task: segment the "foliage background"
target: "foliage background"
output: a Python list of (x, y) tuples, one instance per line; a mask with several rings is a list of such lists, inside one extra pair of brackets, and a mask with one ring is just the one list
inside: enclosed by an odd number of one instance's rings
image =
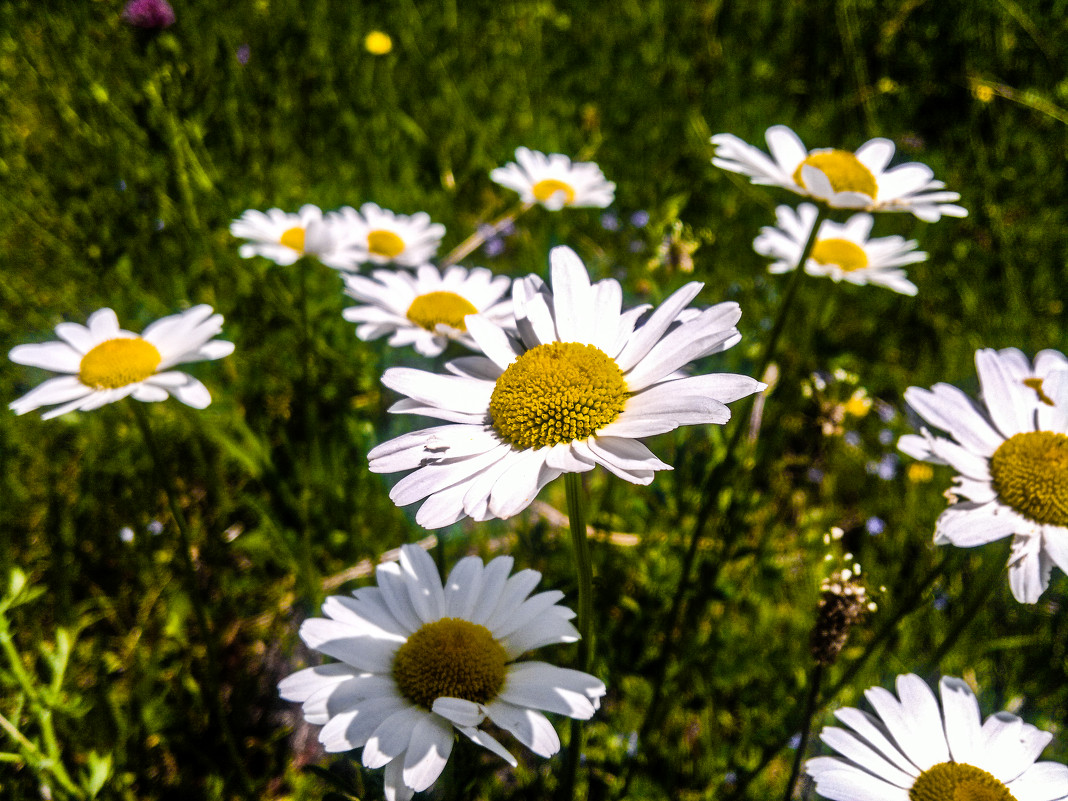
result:
[[(985, 713), (1008, 707), (1059, 736), (1046, 757), (1066, 761), (1066, 582), (1061, 573), (1035, 607), (1012, 601), (1003, 569), (1008, 544), (938, 552), (929, 542), (950, 472), (911, 482), (893, 444), (910, 427), (900, 395), (907, 386), (946, 381), (973, 391), (976, 347), (1065, 348), (1068, 3), (837, 0), (803, 3), (620, 0), (436, 3), (239, 0), (229, 3), (176, 3), (177, 25), (159, 35), (129, 28), (113, 0), (61, 4), (8, 0), (0, 9), (0, 350), (50, 339), (54, 325), (110, 305), (129, 329), (198, 302), (224, 313), (235, 356), (196, 368), (215, 398), (205, 413), (170, 402), (149, 410), (196, 534), (198, 577), (223, 646), (225, 701), (261, 798), (319, 798), (342, 787), (377, 798), (381, 776), (321, 752), (295, 707), (276, 699), (276, 681), (307, 662), (295, 631), (328, 592), (357, 585), (328, 578), (424, 534), (386, 495), (391, 480), (366, 473), (366, 450), (412, 423), (388, 419), (378, 378), (385, 367), (418, 358), (354, 339), (336, 274), (317, 266), (301, 271), (238, 258), (227, 224), (247, 208), (377, 204), (408, 214), (422, 209), (447, 226), (446, 249), (514, 200), (487, 178), (520, 145), (596, 160), (619, 190), (608, 221), (597, 210), (528, 214), (497, 256), (467, 259), (510, 274), (545, 273), (550, 245), (575, 246), (595, 277), (619, 277), (631, 302), (658, 301), (689, 278), (656, 252), (680, 219), (706, 303), (732, 298), (743, 304), (743, 344), (708, 363), (706, 370), (750, 370), (784, 286), (751, 250), (752, 239), (786, 197), (711, 168), (709, 135), (726, 130), (756, 144), (771, 123), (790, 124), (808, 144), (854, 147), (879, 134), (961, 192), (970, 217), (927, 225), (900, 214), (878, 218), (875, 233), (917, 237), (931, 259), (909, 271), (920, 295), (806, 282), (780, 357), (780, 384), (767, 403), (755, 462), (747, 464), (727, 531), (708, 538), (667, 684), (671, 707), (641, 741), (636, 738), (653, 686), (670, 600), (706, 466), (722, 453), (721, 431), (684, 430), (651, 443), (677, 470), (637, 492), (594, 474), (589, 483), (598, 529), (637, 535), (631, 545), (596, 543), (598, 670), (611, 690), (588, 744), (589, 797), (761, 798), (782, 791), (809, 663), (807, 648), (829, 527), (838, 525), (873, 586), (888, 588), (830, 678), (846, 680), (834, 703), (859, 703), (861, 689), (907, 671), (963, 675), (979, 683)], [(204, 653), (179, 576), (172, 522), (129, 410), (123, 404), (54, 421), (0, 414), (0, 578), (18, 566), (42, 594), (8, 613), (25, 668), (46, 682), (66, 633), (73, 644), (61, 688), (51, 697), (65, 758), (74, 771), (88, 769), (90, 752), (113, 755), (105, 798), (216, 798), (231, 795), (233, 774), (199, 688)], [(569, 546), (552, 519), (531, 511), (514, 520), (445, 532), (446, 558), (507, 550), (552, 586), (573, 590)], [(515, 774), (470, 749), (453, 780), (492, 797), (541, 798), (555, 786), (554, 763), (525, 758)], [(40, 797), (39, 779), (15, 762), (0, 762), (4, 797)], [(0, 397), (13, 400), (43, 379), (41, 371), (10, 365), (0, 373)], [(822, 426), (860, 385), (879, 401), (871, 413)], [(0, 712), (34, 733), (10, 675), (0, 676)], [(362, 40), (376, 28), (393, 36), (393, 52), (376, 58)], [(294, 299), (307, 292), (312, 337), (303, 337)], [(831, 374), (826, 389), (806, 395), (801, 388), (814, 370)], [(562, 509), (562, 488), (549, 487), (542, 500)]]

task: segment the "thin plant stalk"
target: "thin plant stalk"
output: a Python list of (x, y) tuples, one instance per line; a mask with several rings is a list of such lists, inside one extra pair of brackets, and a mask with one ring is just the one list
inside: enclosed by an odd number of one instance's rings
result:
[(513, 222), (533, 207), (534, 203), (522, 203), (522, 202), (489, 224), (476, 226), (476, 230), (446, 255), (440, 264), (443, 269), (455, 264), (479, 248), (489, 236), (496, 233), (509, 223)]
[(789, 801), (792, 797), (808, 747), (812, 725), (816, 710), (816, 706), (824, 671), (824, 663), (816, 661), (810, 676), (805, 702), (803, 723), (795, 756), (790, 775), (782, 801)]
[[(584, 493), (580, 473), (566, 473), (565, 484), (569, 521), (576, 568), (578, 592), (577, 627), (580, 635), (578, 657), (578, 669), (588, 673), (592, 664), (593, 648), (592, 616), (593, 604), (593, 577), (585, 515)], [(571, 720), (571, 731), (561, 795), (562, 801), (569, 801), (575, 797), (578, 767), (583, 749), (584, 733), (583, 721)]]
[[(703, 500), (698, 512), (683, 561), (679, 582), (673, 595), (667, 618), (666, 641), (653, 671), (653, 695), (639, 731), (639, 741), (648, 734), (659, 713), (666, 688), (665, 676), (672, 652), (679, 640), (679, 629), (685, 608), (684, 602), (693, 579), (700, 543), (709, 520), (718, 503), (718, 489), (737, 461), (736, 450), (746, 429), (743, 414), (734, 414), (733, 430), (723, 458), (711, 470), (703, 483), (701, 494)], [(778, 344), (793, 306), (804, 272), (804, 267), (817, 241), (817, 235), (827, 212), (821, 206), (791, 278), (755, 370), (755, 374), (762, 377), (775, 357)]]
[(205, 647), (207, 662), (205, 673), (207, 696), (230, 758), (236, 770), (245, 796), (251, 800), (256, 797), (252, 781), (229, 724), (229, 718), (223, 706), (219, 684), (220, 664), (214, 632), (210, 626), (202, 595), (196, 582), (196, 571), (192, 556), (192, 542), (187, 521), (176, 499), (168, 476), (164, 471), (159, 449), (145, 410), (141, 404), (136, 402), (132, 404), (137, 424), (141, 431), (151, 458), (156, 479), (166, 496), (169, 508), (179, 534), (179, 557), (186, 586), (186, 591), (193, 609), (200, 635)]

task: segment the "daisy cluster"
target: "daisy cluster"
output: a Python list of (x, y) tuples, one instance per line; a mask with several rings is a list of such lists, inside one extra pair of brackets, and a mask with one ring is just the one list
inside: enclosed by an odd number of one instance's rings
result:
[(918, 242), (897, 236), (871, 238), (874, 219), (871, 212), (907, 212), (926, 222), (937, 222), (942, 216), (965, 217), (968, 211), (954, 203), (960, 194), (946, 190), (943, 182), (934, 179), (932, 169), (920, 163), (907, 163), (888, 168), (895, 151), (894, 143), (884, 138), (872, 139), (853, 152), (833, 148), (807, 149), (797, 134), (784, 125), (770, 127), (765, 134), (770, 155), (731, 134), (717, 134), (711, 140), (716, 149), (713, 165), (747, 176), (753, 184), (775, 186), (817, 201), (828, 208), (859, 211), (843, 223), (824, 219), (810, 244), (818, 215), (817, 207), (807, 202), (796, 209), (783, 204), (776, 209), (776, 226), (764, 227), (752, 246), (760, 255), (774, 259), (768, 270), (776, 274), (795, 270), (807, 250), (803, 268), (807, 274), (853, 284), (882, 286), (903, 294), (916, 295), (917, 287), (907, 279), (903, 266), (927, 260), (927, 254), (916, 250)]
[[(431, 418), (438, 422), (379, 444), (367, 454), (371, 472), (402, 475), (389, 494), (398, 506), (419, 505), (414, 520), (427, 529), (515, 516), (527, 509), (545, 486), (561, 476), (601, 469), (633, 485), (649, 485), (668, 465), (643, 440), (690, 425), (725, 425), (732, 404), (767, 387), (750, 376), (694, 369), (695, 363), (739, 344), (741, 308), (733, 301), (694, 306), (705, 285), (689, 281), (657, 305), (626, 306), (618, 280), (593, 280), (581, 258), (567, 246), (551, 249), (548, 275), (517, 278), (455, 263), (534, 205), (549, 211), (611, 205), (615, 189), (596, 165), (519, 147), (514, 162), (491, 171), (490, 179), (520, 196), (517, 210), (480, 230), (443, 259), (436, 258), (446, 230), (426, 213), (398, 214), (370, 202), (325, 213), (319, 208), (248, 210), (230, 226), (243, 258), (262, 257), (284, 266), (319, 262), (340, 272), (346, 295), (358, 303), (342, 312), (362, 341), (380, 339), (437, 359), (454, 345), (467, 350), (429, 370), (390, 366), (381, 382), (399, 396), (389, 412)], [(459, 735), (516, 766), (504, 733), (543, 758), (557, 754), (562, 744), (546, 712), (585, 721), (594, 715), (607, 691), (600, 677), (530, 658), (537, 648), (581, 639), (559, 590), (536, 592), (541, 573), (514, 569), (512, 557), (460, 559), (444, 580), (428, 554), (407, 544), (376, 569), (376, 585), (325, 600), (322, 617), (305, 620), (299, 634), (308, 647), (336, 661), (299, 670), (279, 684), (281, 697), (298, 703), (328, 753), (361, 749), (364, 766), (383, 769), (386, 801), (404, 801), (431, 787), (443, 771)], [(900, 439), (899, 449), (916, 459), (955, 468), (954, 503), (938, 518), (934, 541), (969, 547), (1012, 536), (1009, 582), (1016, 599), (1033, 604), (1048, 586), (1053, 565), (1068, 571), (1068, 359), (1051, 349), (1030, 360), (1018, 350), (977, 352), (981, 401), (947, 384), (907, 390), (906, 401), (931, 428)], [(821, 739), (840, 755), (808, 760), (818, 794), (836, 801), (1054, 801), (1068, 797), (1068, 767), (1036, 761), (1052, 737), (1004, 711), (982, 721), (974, 692), (961, 679), (940, 681), (941, 704), (923, 680), (907, 674), (898, 678), (898, 696), (878, 687), (865, 693), (876, 715), (845, 708), (835, 714), (847, 728), (827, 727)], [(876, 212), (908, 212), (926, 222), (967, 215), (927, 166), (913, 163), (890, 167), (894, 145), (874, 138), (857, 150), (807, 149), (790, 129), (777, 125), (766, 132), (770, 156), (727, 133), (714, 136), (715, 165), (823, 204), (781, 205), (753, 244), (775, 274), (794, 271), (916, 295), (902, 267), (927, 259), (913, 239), (871, 236)], [(225, 357), (235, 346), (219, 339), (223, 317), (203, 304), (149, 324), (139, 335), (121, 328), (111, 308), (93, 312), (86, 325), (59, 323), (59, 341), (17, 346), (11, 360), (60, 373), (9, 405), (18, 414), (48, 405), (47, 418), (123, 400), (160, 401), (170, 397), (200, 409), (212, 400), (204, 384), (174, 366)], [(857, 566), (825, 585), (812, 653), (821, 666), (834, 663), (853, 625), (871, 608)], [(856, 212), (842, 222), (824, 218), (827, 209)], [(866, 413), (872, 402), (863, 394), (850, 399)]]

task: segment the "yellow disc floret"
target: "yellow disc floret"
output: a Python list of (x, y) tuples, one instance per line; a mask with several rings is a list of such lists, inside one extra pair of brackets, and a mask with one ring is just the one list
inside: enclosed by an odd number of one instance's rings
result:
[(990, 461), (991, 481), (1000, 501), (1030, 520), (1038, 523), (1068, 527), (1068, 434), (1039, 431), (1019, 433), (1007, 440), (995, 451)]
[(391, 259), (401, 254), (405, 249), (405, 242), (400, 236), (390, 230), (372, 230), (368, 235), (368, 249), (370, 253)]
[(285, 231), (281, 236), (279, 241), (282, 245), (290, 248), (302, 254), (304, 253), (306, 233), (304, 227), (293, 227)]
[(818, 240), (811, 252), (810, 258), (823, 265), (835, 265), (845, 272), (850, 272), (863, 269), (869, 266), (866, 253), (863, 248), (848, 240), (837, 238)]
[(563, 192), (565, 200), (565, 205), (571, 204), (574, 200), (575, 196), (575, 191), (568, 183), (554, 179), (543, 179), (532, 186), (532, 192), (537, 201), (544, 203), (550, 200), (558, 193)]
[(421, 327), (430, 331), (436, 331), (437, 325), (442, 324), (461, 331), (466, 331), (465, 315), (478, 313), (477, 308), (465, 298), (455, 293), (444, 291), (434, 291), (416, 297), (407, 311), (407, 316), (410, 321)]
[(490, 401), (490, 414), (494, 428), (504, 440), (519, 449), (538, 448), (584, 439), (615, 420), (623, 410), (628, 394), (628, 389), (622, 372), (616, 362), (595, 346), (576, 343), (553, 342), (535, 347), (518, 357), (497, 380)]
[(798, 165), (792, 179), (799, 185), (806, 188), (802, 174), (802, 168), (807, 165), (817, 168), (826, 176), (834, 192), (855, 192), (863, 194), (874, 199), (877, 194), (877, 184), (871, 171), (850, 152), (834, 149), (814, 152)]
[(908, 791), (909, 801), (1017, 801), (1006, 786), (991, 774), (979, 768), (965, 764), (947, 762), (934, 765), (919, 776)]
[(154, 374), (161, 361), (161, 355), (155, 346), (141, 338), (117, 338), (104, 341), (91, 349), (81, 360), (78, 377), (82, 383), (95, 389), (114, 389), (144, 380)]
[(442, 697), (460, 698), (479, 704), (489, 703), (499, 694), (505, 682), (507, 654), (503, 647), (484, 626), (459, 618), (445, 618), (421, 626), (397, 651), (393, 659), (392, 674), (402, 695), (419, 706), (430, 709), (435, 699)]

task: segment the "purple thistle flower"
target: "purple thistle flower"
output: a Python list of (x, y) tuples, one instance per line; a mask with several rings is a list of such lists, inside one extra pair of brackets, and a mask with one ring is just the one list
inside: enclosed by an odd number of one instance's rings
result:
[(173, 9), (166, 0), (130, 0), (123, 12), (123, 18), (132, 26), (145, 29), (160, 29), (168, 27), (174, 24), (176, 19)]

